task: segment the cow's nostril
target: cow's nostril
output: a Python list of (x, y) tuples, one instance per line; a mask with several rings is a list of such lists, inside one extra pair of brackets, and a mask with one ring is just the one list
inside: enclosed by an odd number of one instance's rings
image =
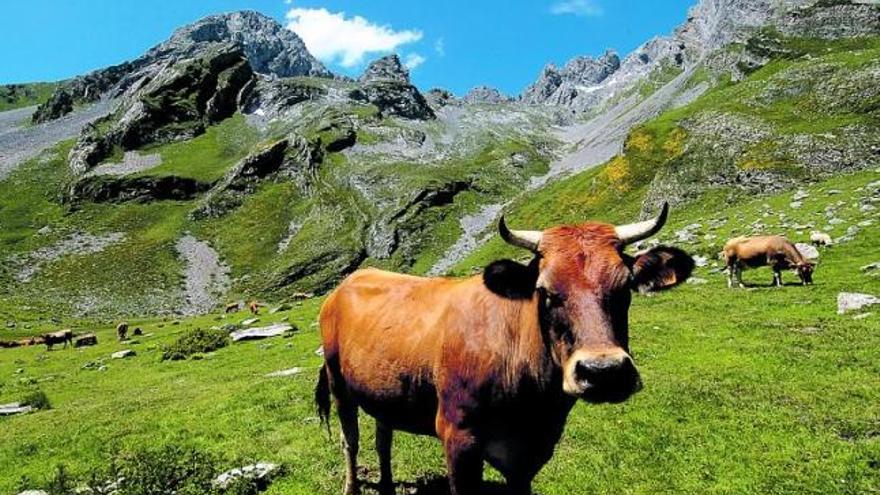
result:
[(575, 370), (575, 377), (578, 382), (588, 384), (592, 386), (601, 386), (606, 384), (614, 373), (615, 365), (606, 361), (587, 361), (583, 360), (576, 363)]
[(588, 386), (594, 388), (616, 388), (619, 386), (634, 385), (639, 379), (638, 373), (633, 362), (629, 357), (618, 360), (581, 360), (576, 363), (574, 373), (576, 381), (584, 386)]

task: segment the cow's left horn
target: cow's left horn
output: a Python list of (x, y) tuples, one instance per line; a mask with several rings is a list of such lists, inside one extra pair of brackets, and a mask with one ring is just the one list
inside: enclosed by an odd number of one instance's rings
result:
[(499, 232), (503, 240), (509, 244), (519, 247), (527, 249), (533, 252), (537, 253), (539, 244), (542, 236), (542, 232), (536, 231), (511, 230), (507, 227), (503, 216), (502, 215), (499, 221)]
[(615, 227), (615, 231), (617, 236), (625, 245), (634, 243), (652, 236), (662, 229), (667, 219), (669, 207), (668, 202), (664, 202), (662, 209), (659, 215), (652, 219), (640, 222)]

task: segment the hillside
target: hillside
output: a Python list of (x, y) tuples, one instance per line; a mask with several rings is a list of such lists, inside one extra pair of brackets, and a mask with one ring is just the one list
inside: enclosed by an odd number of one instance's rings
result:
[[(536, 480), (535, 493), (554, 495), (587, 490), (598, 493), (716, 492), (721, 493), (872, 493), (880, 487), (878, 429), (880, 390), (875, 386), (880, 345), (877, 316), (868, 311), (835, 315), (835, 303), (838, 291), (880, 292), (880, 276), (861, 267), (880, 261), (876, 214), (862, 212), (858, 205), (880, 202), (880, 172), (871, 170), (805, 185), (798, 214), (803, 222), (820, 223), (829, 207), (844, 225), (874, 222), (851, 241), (822, 250), (814, 286), (772, 289), (770, 271), (746, 272), (747, 290), (730, 290), (714, 259), (695, 273), (695, 281), (668, 293), (634, 299), (631, 313), (633, 351), (643, 372), (646, 389), (624, 405), (577, 405), (555, 457)], [(195, 360), (159, 362), (163, 346), (194, 328), (241, 323), (249, 315), (215, 313), (178, 322), (171, 319), (137, 319), (128, 323), (142, 327), (145, 335), (125, 344), (117, 343), (111, 325), (94, 326), (101, 344), (92, 348), (46, 352), (40, 346), (0, 350), (8, 359), (0, 360), (0, 402), (16, 401), (38, 388), (50, 398), (52, 409), (5, 419), (0, 435), (0, 492), (46, 485), (64, 464), (68, 477), (84, 484), (94, 472), (101, 480), (110, 459), (160, 460), (166, 467), (187, 462), (187, 451), (156, 454), (164, 446), (183, 446), (218, 458), (198, 465), (219, 471), (256, 460), (284, 464), (287, 472), (270, 485), (266, 495), (338, 492), (343, 474), (336, 442), (318, 425), (311, 398), (319, 359), (315, 352), (320, 340), (314, 322), (321, 299), (295, 303), (290, 311), (261, 315), (262, 324), (290, 321), (300, 328), (291, 337), (233, 344)], [(709, 197), (674, 210), (665, 237), (685, 230), (694, 240), (679, 244), (696, 253), (713, 253), (719, 240), (757, 225), (798, 238), (795, 227), (782, 227), (793, 193), (781, 193), (759, 197)], [(413, 494), (434, 494), (443, 486), (444, 469), (439, 444), (429, 437), (395, 436), (395, 473)], [(552, 221), (541, 215), (549, 201), (565, 200), (560, 217), (577, 214), (576, 191), (585, 185), (576, 179), (553, 188), (517, 215), (518, 220)], [(364, 420), (362, 465), (375, 467), (371, 424)], [(111, 352), (133, 348), (138, 356), (122, 360), (109, 359)], [(295, 367), (301, 370), (290, 377), (270, 377), (266, 374)], [(18, 330), (0, 329), (0, 339), (20, 336)], [(616, 212), (594, 218), (614, 220)], [(375, 482), (372, 467), (364, 475)]]
[[(564, 111), (565, 104), (506, 100), (484, 87), (460, 101), (439, 91), (420, 94), (395, 56), (375, 61), (358, 81), (335, 78), (311, 60), (293, 33), (277, 31), (272, 20), (250, 13), (216, 16), (184, 29), (137, 60), (77, 78), (60, 86), (41, 113), (54, 117), (59, 94), (69, 94), (77, 106), (89, 107), (97, 96), (109, 113), (84, 130), (75, 143), (63, 142), (17, 168), (0, 187), (30, 193), (0, 211), (6, 226), (3, 239), (4, 318), (47, 322), (38, 315), (83, 317), (203, 312), (226, 299), (257, 297), (279, 299), (296, 292), (325, 291), (357, 266), (377, 266), (418, 273), (443, 273), (461, 262), (490, 235), (497, 214), (512, 204), (525, 204), (558, 178), (601, 165), (583, 192), (587, 215), (614, 204), (613, 214), (621, 217), (638, 203), (650, 212), (662, 198), (677, 204), (698, 199), (705, 190), (728, 187), (750, 193), (778, 191), (841, 171), (870, 168), (877, 158), (876, 38), (829, 28), (812, 38), (794, 37), (818, 17), (841, 19), (841, 7), (864, 16), (864, 4), (817, 3), (809, 13), (799, 6), (797, 19), (769, 27), (737, 26), (719, 42), (699, 20), (708, 15), (716, 26), (738, 16), (738, 10), (696, 8), (689, 21), (668, 38), (652, 40), (622, 62), (602, 61), (610, 75), (596, 75), (596, 64), (581, 58), (569, 65), (567, 74), (597, 79), (616, 94), (572, 116)], [(656, 49), (682, 39), (683, 56)], [(192, 33), (209, 28), (214, 38), (194, 40)], [(196, 238), (195, 251), (179, 247), (188, 235)], [(655, 54), (648, 65), (632, 66), (647, 51)], [(231, 26), (244, 34), (223, 39)], [(718, 150), (717, 133), (729, 136)], [(133, 260), (151, 259), (147, 267)]]

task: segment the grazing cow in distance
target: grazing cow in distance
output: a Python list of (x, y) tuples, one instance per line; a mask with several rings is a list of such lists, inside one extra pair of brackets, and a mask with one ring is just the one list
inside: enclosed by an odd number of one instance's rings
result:
[(248, 304), (248, 308), (253, 315), (258, 315), (259, 313), (259, 308), (264, 307), (265, 305), (256, 301), (252, 301)]
[(133, 331), (133, 335), (136, 336), (142, 336), (143, 334), (143, 332), (141, 328), (139, 327), (135, 327)]
[(728, 271), (728, 287), (733, 288), (734, 277), (739, 287), (744, 287), (742, 280), (742, 269), (770, 266), (774, 273), (773, 283), (776, 287), (782, 286), (782, 270), (791, 269), (796, 271), (803, 285), (812, 284), (812, 274), (814, 270), (815, 263), (806, 259), (788, 239), (782, 236), (774, 235), (753, 237), (739, 237), (729, 240), (725, 245), (722, 252)]
[(240, 309), (240, 305), (237, 301), (232, 303), (228, 303), (225, 307), (225, 313), (227, 314), (231, 313), (236, 312)]
[(126, 339), (128, 331), (128, 325), (125, 321), (117, 325), (116, 330), (118, 340), (121, 341), (127, 340)]
[(344, 494), (358, 493), (357, 458), (359, 447), (358, 409), (376, 418), (376, 444), (380, 465), (380, 494), (394, 493), (391, 469), (392, 431), (397, 430), (438, 437), (444, 446), (452, 495), (479, 494), (484, 461), (501, 471), (514, 494), (529, 494), (532, 480), (552, 455), (570, 411), (578, 400), (594, 403), (623, 402), (643, 385), (629, 349), (628, 314), (632, 291), (644, 286), (663, 290), (686, 280), (693, 268), (693, 259), (680, 249), (660, 246), (634, 258), (624, 252), (626, 246), (656, 234), (665, 222), (669, 207), (665, 204), (658, 218), (622, 226), (593, 222), (560, 226), (541, 231), (512, 231), (500, 219), (500, 236), (508, 243), (535, 253), (528, 266), (508, 260), (492, 262), (482, 274), (465, 279), (425, 278), (370, 269), (359, 270), (345, 279), (325, 300), (319, 318), (325, 362), (320, 371), (315, 397), (321, 419), (327, 423), (333, 397), (340, 420), (347, 466)]
[(833, 244), (833, 241), (830, 235), (828, 234), (817, 231), (812, 231), (810, 237), (812, 243), (817, 246), (829, 246)]
[(73, 332), (68, 329), (59, 331), (45, 334), (42, 337), (47, 349), (51, 351), (54, 345), (63, 343), (66, 350), (68, 343), (73, 343)]

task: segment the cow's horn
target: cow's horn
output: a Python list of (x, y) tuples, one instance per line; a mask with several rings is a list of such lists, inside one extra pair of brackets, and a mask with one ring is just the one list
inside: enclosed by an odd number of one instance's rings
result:
[(618, 238), (625, 244), (631, 244), (652, 236), (658, 232), (664, 225), (667, 219), (668, 211), (669, 207), (668, 202), (664, 202), (662, 209), (659, 215), (652, 219), (640, 222), (615, 227), (615, 231)]
[(542, 232), (538, 231), (509, 230), (502, 215), (499, 221), (499, 232), (504, 241), (512, 245), (530, 250), (531, 251), (537, 253), (539, 244), (542, 236)]

